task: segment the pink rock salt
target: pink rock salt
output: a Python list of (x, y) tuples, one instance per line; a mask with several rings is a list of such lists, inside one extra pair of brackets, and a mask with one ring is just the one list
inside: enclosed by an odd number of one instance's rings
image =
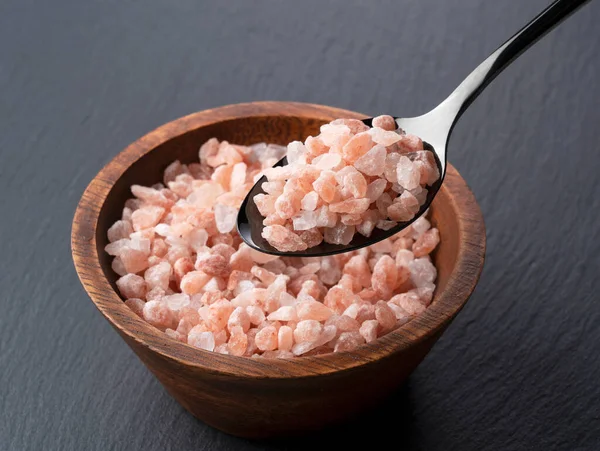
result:
[(323, 329), (323, 325), (318, 321), (310, 319), (310, 320), (299, 321), (294, 331), (294, 339), (296, 343), (307, 342), (311, 342), (316, 340), (320, 335)]
[(358, 332), (343, 332), (339, 337), (336, 342), (334, 349), (335, 352), (347, 352), (352, 351), (361, 345), (365, 343), (364, 337)]
[(176, 326), (176, 317), (173, 311), (169, 309), (167, 305), (159, 301), (149, 301), (144, 305), (143, 312), (143, 316), (146, 321), (155, 327), (162, 330)]
[(362, 336), (367, 343), (374, 342), (377, 338), (377, 332), (379, 325), (378, 320), (367, 320), (362, 323), (359, 331)]
[(288, 326), (281, 326), (278, 331), (278, 349), (284, 351), (290, 351), (292, 348), (294, 340), (293, 333), (293, 329)]
[(308, 248), (307, 244), (297, 235), (283, 226), (277, 225), (265, 227), (262, 232), (262, 236), (272, 245), (277, 249), (282, 251), (289, 252), (301, 251)]
[(381, 115), (373, 118), (372, 123), (373, 127), (378, 127), (384, 130), (391, 131), (396, 130), (397, 125), (393, 117), (388, 115)]
[(201, 326), (196, 326), (188, 333), (188, 344), (197, 348), (209, 351), (213, 351), (215, 348), (215, 341), (213, 333), (209, 331), (204, 331)]
[(257, 332), (255, 339), (255, 342), (258, 349), (262, 351), (271, 351), (277, 349), (278, 343), (278, 333), (277, 329), (273, 326), (266, 326)]
[[(136, 198), (127, 201), (120, 220), (109, 229), (106, 250), (114, 259), (111, 266), (119, 276), (117, 287), (131, 311), (170, 337), (194, 347), (233, 356), (287, 358), (350, 351), (408, 322), (434, 302), (436, 270), (429, 255), (439, 242), (439, 233), (424, 216), (398, 235), (353, 253), (304, 259), (274, 256), (257, 252), (243, 243), (235, 230), (235, 215), (246, 193), (267, 168), (285, 154), (285, 148), (264, 144), (247, 147), (211, 140), (200, 149), (202, 164), (174, 162), (166, 168), (161, 185), (131, 187)], [(336, 243), (349, 242), (357, 232), (368, 236), (376, 227), (389, 228), (397, 224), (386, 213), (393, 204), (406, 215), (417, 211), (427, 192), (427, 185), (439, 176), (430, 152), (423, 150), (419, 139), (392, 129), (390, 121), (380, 129), (397, 136), (373, 132), (360, 121), (344, 119), (324, 129), (326, 135), (289, 146), (298, 168), (286, 166), (264, 185), (263, 209), (273, 221), (274, 232), (288, 247), (309, 248), (325, 240)], [(419, 174), (419, 186), (410, 190), (403, 186), (405, 173), (398, 174), (398, 164), (404, 155)], [(289, 197), (295, 212), (288, 220), (280, 217), (274, 204), (283, 194)], [(397, 138), (401, 139), (389, 147), (373, 142), (367, 150), (350, 149), (359, 142)], [(344, 148), (361, 155), (351, 165), (344, 158)], [(311, 163), (317, 158), (329, 169), (320, 169)], [(363, 137), (352, 142), (353, 136), (362, 133)], [(307, 230), (292, 230), (296, 225)], [(411, 173), (409, 182), (417, 178)]]
[(117, 280), (116, 284), (122, 296), (126, 298), (138, 298), (142, 299), (146, 296), (147, 286), (143, 278), (135, 274), (127, 274)]
[(440, 240), (439, 235), (439, 231), (436, 229), (429, 229), (422, 234), (415, 242), (412, 247), (413, 251), (415, 257), (422, 257), (432, 252), (439, 243)]
[(248, 338), (243, 329), (239, 326), (236, 326), (231, 329), (231, 335), (228, 344), (228, 348), (229, 354), (237, 356), (243, 356), (247, 349), (248, 343)]

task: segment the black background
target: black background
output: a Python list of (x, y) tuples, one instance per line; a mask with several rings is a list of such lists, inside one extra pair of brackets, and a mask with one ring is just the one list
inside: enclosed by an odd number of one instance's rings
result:
[(471, 107), (455, 128), (448, 156), (473, 189), (486, 219), (488, 238), (487, 264), (473, 298), (405, 386), (387, 405), (354, 424), (298, 441), (252, 442), (227, 436), (195, 420), (172, 400), (90, 303), (78, 281), (70, 258), (69, 239), (71, 218), (82, 191), (98, 170), (126, 145), (158, 125), (191, 112), (232, 103), (260, 100), (291, 100), (328, 104), (374, 115), (380, 113), (408, 116), (424, 113), (444, 98), (472, 68), (549, 2), (545, 0), (248, 1), (148, 0), (1, 0), (0, 5), (0, 264), (0, 450), (207, 450), (314, 449), (323, 437), (336, 440), (342, 446), (379, 447), (387, 440), (418, 450), (600, 450), (600, 307), (598, 302), (600, 194), (599, 182), (600, 102), (600, 2), (592, 2), (510, 66)]

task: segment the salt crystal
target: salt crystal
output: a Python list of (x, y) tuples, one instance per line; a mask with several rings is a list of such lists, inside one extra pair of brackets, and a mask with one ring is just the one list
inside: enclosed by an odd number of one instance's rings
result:
[(306, 320), (310, 319), (318, 321), (324, 321), (328, 319), (333, 313), (333, 311), (322, 303), (317, 301), (313, 299), (305, 299), (305, 300), (298, 302), (296, 309), (298, 318), (301, 320)]
[(295, 234), (284, 227), (277, 225), (269, 226), (264, 228), (261, 234), (273, 247), (283, 252), (287, 252), (302, 251), (307, 249), (307, 245)]
[(278, 343), (278, 332), (276, 328), (272, 326), (266, 326), (257, 332), (255, 338), (255, 342), (258, 349), (262, 351), (276, 350)]
[(293, 306), (282, 306), (267, 316), (267, 319), (273, 321), (296, 321), (298, 317), (296, 312), (296, 308)]
[(426, 258), (422, 257), (415, 259), (409, 263), (409, 268), (411, 275), (411, 279), (417, 288), (426, 284), (433, 283), (437, 275), (436, 267)]
[(326, 256), (321, 259), (321, 268), (318, 274), (321, 281), (325, 284), (329, 285), (333, 285), (337, 283), (341, 277), (342, 273), (342, 268), (340, 268), (339, 264), (335, 258), (330, 256)]
[(287, 160), (289, 164), (294, 164), (298, 163), (305, 164), (306, 162), (306, 158), (308, 151), (303, 143), (299, 141), (294, 141), (289, 143), (287, 147)]
[(321, 268), (321, 266), (320, 262), (313, 262), (304, 266), (299, 270), (300, 274), (314, 274), (318, 272)]
[(188, 344), (197, 348), (202, 349), (208, 351), (213, 351), (215, 348), (215, 341), (213, 333), (208, 331), (200, 331), (202, 329), (196, 330), (197, 326), (192, 329), (188, 335)]
[(407, 134), (402, 136), (402, 140), (398, 143), (402, 151), (406, 152), (410, 152), (422, 150), (424, 148), (422, 140), (418, 137), (414, 135)]
[(293, 218), (293, 224), (294, 230), (300, 231), (307, 230), (314, 228), (317, 226), (318, 213), (313, 211), (304, 211)]
[(392, 203), (393, 202), (390, 195), (387, 193), (383, 193), (376, 201), (376, 206), (380, 213), (383, 217), (387, 217), (387, 210), (388, 208)]
[(410, 234), (413, 239), (417, 239), (424, 233), (431, 228), (431, 224), (425, 216), (421, 216), (412, 223), (410, 229)]
[[(233, 291), (233, 295), (236, 297), (242, 293), (248, 291), (253, 290), (257, 287), (256, 286), (255, 282), (254, 282), (249, 279), (247, 280), (241, 280), (237, 282), (234, 286)], [(252, 275), (249, 273), (244, 273), (247, 274), (252, 278)]]
[(265, 315), (262, 309), (258, 306), (252, 305), (248, 305), (250, 306), (245, 307), (249, 319), (252, 325), (257, 325), (262, 323), (265, 319)]
[(278, 331), (278, 349), (284, 351), (288, 351), (292, 349), (294, 337), (293, 339), (293, 331), (291, 327), (287, 326), (281, 326)]
[(214, 206), (215, 201), (220, 195), (224, 193), (224, 189), (220, 184), (211, 182), (204, 182), (201, 186), (194, 188), (191, 194), (187, 197), (187, 201), (192, 204), (200, 208), (210, 208)]
[(163, 330), (174, 327), (176, 324), (176, 317), (166, 304), (159, 301), (149, 301), (144, 305), (143, 312), (143, 316), (146, 321), (156, 328)]
[(367, 210), (362, 217), (362, 222), (356, 226), (356, 231), (362, 235), (366, 237), (370, 237), (379, 219), (379, 214), (377, 210)]
[(397, 129), (397, 124), (393, 117), (388, 115), (382, 115), (375, 117), (372, 121), (372, 126), (377, 127), (389, 131), (393, 131)]
[(433, 294), (435, 290), (435, 286), (432, 282), (420, 287), (413, 290), (418, 296), (421, 303), (426, 307), (430, 304), (433, 298)]
[(215, 220), (217, 228), (220, 233), (227, 233), (231, 231), (234, 227), (236, 223), (237, 217), (237, 209), (227, 206), (218, 203), (215, 207)]
[(343, 273), (346, 274), (352, 275), (363, 287), (367, 287), (371, 285), (371, 272), (367, 262), (365, 258), (359, 255), (355, 255), (346, 263), (343, 269)]
[(408, 191), (417, 199), (419, 205), (423, 205), (426, 202), (428, 193), (427, 189), (420, 187), (422, 186), (418, 186), (414, 189)]
[(401, 155), (397, 153), (389, 153), (386, 157), (384, 169), (384, 175), (385, 179), (391, 183), (398, 183), (397, 174), (397, 169), (398, 163), (401, 157)]
[(323, 143), (327, 146), (332, 146), (336, 143), (340, 136), (349, 136), (351, 132), (350, 133), (350, 128), (343, 124), (335, 125), (329, 124), (325, 124), (320, 127), (320, 138)]
[(345, 315), (341, 315), (333, 314), (326, 320), (325, 325), (334, 325), (336, 328), (339, 334), (346, 332), (358, 331), (361, 325), (354, 319), (349, 316)]
[(415, 259), (414, 258), (414, 254), (410, 250), (404, 249), (399, 249), (396, 253), (395, 262), (396, 260), (396, 265), (399, 266), (408, 267), (410, 262)]
[(377, 262), (373, 270), (372, 279), (372, 285), (375, 290), (379, 292), (384, 299), (389, 299), (393, 291), (396, 287), (397, 277), (397, 269), (394, 260), (388, 255), (383, 255)]
[(408, 292), (406, 293), (398, 294), (389, 301), (396, 304), (404, 310), (410, 315), (416, 315), (422, 313), (425, 309), (424, 305), (420, 302), (420, 298), (416, 293), (412, 292)]
[(298, 323), (294, 331), (294, 339), (296, 343), (307, 342), (311, 342), (316, 340), (319, 336), (323, 330), (323, 326), (320, 322), (315, 320), (310, 319), (308, 320), (303, 320)]
[(267, 290), (262, 288), (254, 288), (240, 292), (231, 300), (232, 305), (237, 306), (247, 307), (261, 300), (265, 300)]
[(207, 321), (215, 331), (221, 330), (225, 328), (227, 324), (229, 316), (230, 316), (234, 309), (234, 307), (231, 302), (225, 299), (222, 299), (212, 304), (208, 307)]
[(342, 314), (343, 316), (347, 316), (353, 319), (356, 319), (360, 305), (355, 303), (356, 304), (352, 304), (345, 309)]
[(377, 331), (379, 324), (377, 320), (368, 320), (363, 322), (359, 330), (360, 333), (363, 337), (367, 343), (371, 343), (377, 340)]
[(304, 195), (305, 194), (297, 191), (291, 192), (285, 192), (277, 198), (274, 205), (275, 211), (281, 218), (286, 219), (290, 219), (300, 211), (301, 207), (301, 201)]
[(180, 287), (183, 293), (190, 295), (192, 295), (200, 292), (211, 279), (211, 276), (201, 271), (190, 271), (183, 276), (180, 283)]
[(364, 174), (371, 176), (379, 176), (383, 174), (385, 167), (387, 152), (385, 147), (381, 145), (376, 145), (354, 162), (354, 167)]
[(273, 195), (280, 195), (283, 191), (284, 185), (285, 185), (284, 181), (275, 181), (273, 182), (264, 182), (261, 186), (261, 187), (265, 193)]
[(130, 221), (123, 220), (119, 220), (114, 223), (108, 230), (107, 234), (109, 242), (114, 242), (123, 239), (127, 239), (132, 232), (133, 234), (133, 229), (132, 225)]
[(328, 146), (325, 145), (320, 138), (316, 137), (309, 136), (305, 141), (305, 145), (310, 155), (314, 157), (326, 153), (328, 150)]
[(396, 304), (391, 301), (388, 301), (388, 306), (392, 311), (394, 314), (396, 318), (396, 324), (397, 326), (399, 321), (408, 321), (410, 318), (410, 314), (403, 309), (403, 308)]
[(231, 267), (227, 261), (223, 256), (216, 254), (207, 254), (203, 255), (199, 254), (198, 255), (195, 265), (196, 269), (205, 273), (212, 276), (224, 277), (229, 275), (231, 271)]
[(316, 208), (318, 203), (319, 197), (319, 195), (314, 191), (310, 191), (310, 192), (306, 194), (303, 198), (301, 202), (301, 208), (306, 211), (314, 211)]
[(167, 262), (163, 261), (154, 266), (147, 269), (144, 274), (144, 278), (146, 282), (149, 289), (159, 287), (165, 290), (168, 289), (169, 285), (170, 278), (173, 271), (171, 265)]
[(414, 189), (418, 187), (420, 182), (420, 172), (410, 159), (405, 156), (401, 156), (396, 167), (397, 181), (401, 186), (408, 190)]
[(347, 352), (352, 351), (365, 342), (364, 338), (360, 333), (356, 332), (343, 332), (339, 337), (336, 342), (334, 349), (335, 352)]
[(395, 327), (396, 323), (396, 317), (392, 309), (388, 305), (385, 301), (378, 301), (375, 306), (375, 315), (376, 319), (384, 332), (390, 331)]
[(360, 120), (354, 119), (340, 118), (342, 119), (337, 119), (331, 122), (332, 125), (337, 125), (341, 124), (346, 126), (350, 129), (351, 133), (355, 134), (366, 131), (370, 128)]
[(206, 163), (207, 159), (216, 155), (219, 149), (219, 141), (215, 138), (211, 138), (200, 147), (199, 152), (199, 159), (201, 163)]
[(231, 333), (227, 347), (230, 354), (237, 356), (243, 356), (247, 350), (248, 342), (248, 338), (241, 326), (235, 326), (230, 329)]
[(352, 239), (354, 235), (355, 230), (355, 226), (351, 225), (348, 226), (340, 223), (335, 226), (331, 228), (326, 228), (324, 236), (324, 241), (331, 244), (336, 244), (345, 245), (349, 244)]
[(323, 171), (321, 174), (313, 184), (313, 188), (323, 200), (328, 203), (333, 201), (335, 197), (336, 191), (336, 186), (337, 182), (334, 174), (330, 171)]
[(158, 206), (166, 208), (172, 206), (172, 201), (168, 200), (159, 190), (153, 188), (145, 187), (138, 185), (131, 185), (131, 192), (139, 199), (150, 205)]
[(279, 305), (282, 306), (292, 306), (295, 304), (296, 300), (293, 296), (285, 291), (282, 291), (279, 296)]
[(181, 293), (178, 293), (167, 296), (165, 296), (162, 300), (168, 307), (171, 311), (175, 312), (179, 311), (184, 307), (190, 305), (190, 297), (186, 294)]
[(387, 147), (401, 140), (403, 136), (393, 131), (388, 131), (378, 127), (373, 127), (367, 132), (375, 143), (380, 144)]
[(362, 323), (366, 321), (375, 319), (375, 308), (373, 304), (367, 303), (362, 303), (358, 308), (356, 316), (356, 321), (362, 324)]
[(116, 284), (119, 291), (124, 298), (138, 298), (142, 299), (145, 297), (147, 289), (145, 279), (135, 274), (127, 274), (117, 280)]
[(413, 252), (416, 258), (422, 257), (432, 252), (438, 244), (440, 240), (439, 233), (438, 229), (430, 229), (425, 232), (417, 239), (413, 245)]
[(276, 274), (272, 273), (269, 271), (259, 266), (254, 266), (251, 270), (251, 274), (257, 278), (263, 283), (267, 286), (275, 282), (276, 278)]
[(348, 199), (341, 202), (330, 204), (329, 208), (330, 212), (336, 213), (340, 213), (359, 214), (363, 213), (369, 208), (370, 200), (363, 198), (359, 199)]
[(329, 170), (334, 169), (338, 167), (342, 161), (341, 155), (328, 153), (315, 157), (311, 163), (319, 169), (322, 170)]
[(376, 225), (376, 227), (380, 229), (385, 231), (389, 230), (397, 225), (397, 223), (393, 221), (385, 220), (379, 220)]
[(355, 163), (359, 158), (367, 153), (374, 145), (370, 132), (362, 132), (355, 135), (344, 145), (342, 154), (345, 161), (351, 164)]
[(167, 185), (175, 180), (178, 175), (185, 174), (189, 172), (186, 165), (181, 164), (180, 160), (176, 160), (170, 164), (165, 170), (163, 174), (163, 184)]

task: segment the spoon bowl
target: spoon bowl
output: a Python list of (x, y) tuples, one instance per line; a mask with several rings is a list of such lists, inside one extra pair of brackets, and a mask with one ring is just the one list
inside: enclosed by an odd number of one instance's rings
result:
[[(433, 152), (441, 177), (431, 186), (427, 187), (427, 197), (425, 203), (420, 207), (419, 211), (411, 220), (399, 223), (389, 230), (375, 228), (369, 238), (359, 234), (355, 234), (352, 241), (347, 245), (331, 244), (324, 241), (320, 244), (302, 251), (294, 252), (282, 252), (270, 245), (267, 240), (263, 238), (261, 234), (263, 227), (262, 223), (263, 217), (252, 200), (256, 195), (264, 193), (261, 185), (268, 180), (263, 176), (257, 181), (244, 200), (239, 210), (237, 222), (238, 233), (248, 245), (258, 251), (274, 255), (285, 256), (314, 257), (332, 255), (362, 248), (383, 240), (399, 232), (411, 224), (426, 212), (441, 186), (445, 175), (446, 162), (439, 159), (439, 155), (430, 144), (424, 141), (424, 148)], [(287, 165), (287, 158), (285, 157), (276, 163), (274, 167)], [(362, 120), (366, 125), (371, 126), (372, 118)], [(404, 119), (395, 119), (398, 124), (403, 123)]]

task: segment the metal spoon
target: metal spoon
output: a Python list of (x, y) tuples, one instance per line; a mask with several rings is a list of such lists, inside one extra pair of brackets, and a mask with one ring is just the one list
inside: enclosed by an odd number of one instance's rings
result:
[[(421, 137), (427, 149), (434, 152), (440, 172), (440, 179), (432, 186), (428, 188), (427, 200), (412, 221), (399, 223), (389, 230), (374, 229), (372, 235), (368, 238), (357, 233), (348, 245), (331, 244), (323, 242), (319, 245), (300, 252), (281, 252), (271, 246), (261, 235), (263, 227), (261, 215), (253, 201), (254, 196), (264, 192), (261, 187), (266, 178), (262, 177), (254, 186), (241, 205), (237, 221), (238, 232), (245, 242), (254, 249), (270, 254), (285, 256), (322, 256), (351, 251), (370, 245), (394, 235), (408, 226), (426, 211), (439, 189), (445, 176), (447, 161), (447, 144), (455, 123), (474, 100), (497, 75), (533, 44), (589, 0), (556, 0), (517, 33), (502, 45), (484, 61), (441, 103), (431, 111), (419, 117), (395, 119), (398, 126), (409, 133)], [(288, 163), (284, 157), (275, 166), (282, 166)], [(362, 121), (367, 125), (371, 126), (372, 117)]]

